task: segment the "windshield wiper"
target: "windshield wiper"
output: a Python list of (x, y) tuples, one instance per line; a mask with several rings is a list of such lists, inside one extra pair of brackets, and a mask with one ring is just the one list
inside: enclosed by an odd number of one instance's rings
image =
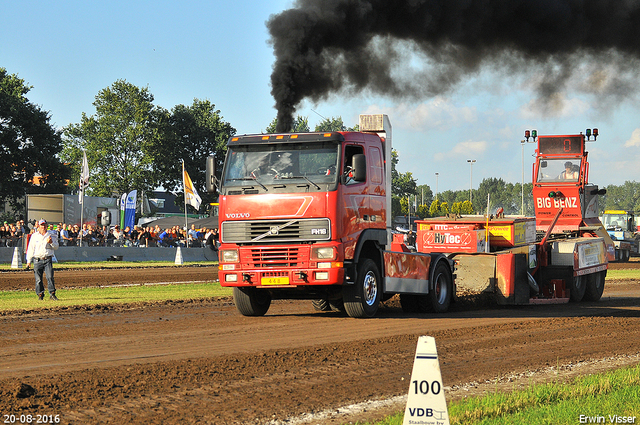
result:
[(252, 177), (253, 180), (257, 183), (266, 191), (268, 191), (267, 187), (258, 180), (257, 177)]
[(305, 179), (308, 182), (313, 185), (319, 190), (321, 189), (321, 187), (311, 180), (305, 176), (295, 176), (291, 177), (287, 177), (290, 179), (299, 178)]
[(269, 189), (254, 177), (245, 177), (243, 178), (238, 178), (228, 179), (231, 181), (254, 181), (260, 185), (266, 192)]

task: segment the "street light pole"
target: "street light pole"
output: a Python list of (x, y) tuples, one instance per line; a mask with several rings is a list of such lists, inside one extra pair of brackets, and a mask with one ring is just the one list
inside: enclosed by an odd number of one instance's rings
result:
[(522, 175), (521, 196), (521, 203), (522, 201), (521, 208), (521, 213), (524, 217), (524, 165), (524, 150), (525, 140), (521, 140), (522, 154)]
[(436, 172), (435, 174), (436, 178), (436, 188), (435, 199), (437, 202), (438, 196), (438, 179), (439, 173)]
[(470, 165), (470, 188), (469, 190), (470, 202), (472, 202), (472, 167), (474, 162), (475, 164), (476, 160), (474, 159), (468, 159), (467, 161)]

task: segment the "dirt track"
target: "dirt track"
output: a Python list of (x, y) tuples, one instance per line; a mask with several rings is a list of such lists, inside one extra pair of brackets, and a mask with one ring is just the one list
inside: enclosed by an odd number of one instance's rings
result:
[[(101, 307), (45, 310), (0, 316), (0, 414), (59, 414), (63, 423), (263, 423), (373, 399), (386, 399), (406, 393), (418, 335), (431, 335), (436, 337), (444, 381), (450, 398), (461, 397), (475, 388), (463, 384), (505, 377), (561, 366), (566, 372), (581, 373), (638, 361), (640, 350), (640, 281), (608, 281), (602, 301), (596, 303), (508, 308), (487, 307), (479, 308), (461, 302), (447, 315), (406, 315), (392, 302), (386, 304), (375, 319), (357, 320), (330, 313), (316, 313), (307, 301), (275, 302), (266, 317), (248, 318), (239, 315), (229, 299)], [(212, 268), (162, 269), (55, 272), (60, 295), (64, 297), (64, 287), (178, 280), (186, 275), (190, 281), (211, 280)], [(32, 274), (26, 272), (0, 272), (0, 289), (32, 288)], [(311, 423), (340, 423), (382, 416), (387, 410), (377, 410), (354, 416), (315, 420)], [(541, 379), (553, 379), (556, 375), (538, 374)], [(526, 385), (534, 378), (529, 376), (522, 380)], [(588, 364), (588, 360), (607, 360)]]

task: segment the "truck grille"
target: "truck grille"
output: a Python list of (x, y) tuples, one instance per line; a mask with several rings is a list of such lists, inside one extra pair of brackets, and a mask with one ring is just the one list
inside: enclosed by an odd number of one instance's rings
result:
[(330, 240), (331, 236), (330, 221), (326, 218), (319, 219), (266, 220), (252, 221), (239, 221), (223, 222), (221, 226), (221, 236), (222, 242), (229, 243), (245, 243), (256, 242), (260, 243), (283, 242), (320, 241)]
[(246, 262), (249, 267), (256, 268), (279, 267), (303, 267), (304, 259), (298, 247), (280, 247), (276, 248), (260, 247), (258, 248), (252, 248), (248, 249), (246, 259), (243, 250), (243, 262)]

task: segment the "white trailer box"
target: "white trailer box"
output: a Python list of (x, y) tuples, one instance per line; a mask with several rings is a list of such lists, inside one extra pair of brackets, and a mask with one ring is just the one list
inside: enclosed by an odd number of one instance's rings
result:
[[(41, 195), (30, 195), (27, 195), (27, 220), (30, 222), (36, 221), (42, 218), (53, 224), (63, 223), (80, 225), (81, 217), (81, 206), (76, 195), (53, 194)], [(85, 196), (83, 204), (84, 210), (84, 224), (101, 225), (100, 218), (103, 211), (109, 211), (111, 214), (111, 224), (115, 224), (119, 222), (118, 198), (96, 197)]]

